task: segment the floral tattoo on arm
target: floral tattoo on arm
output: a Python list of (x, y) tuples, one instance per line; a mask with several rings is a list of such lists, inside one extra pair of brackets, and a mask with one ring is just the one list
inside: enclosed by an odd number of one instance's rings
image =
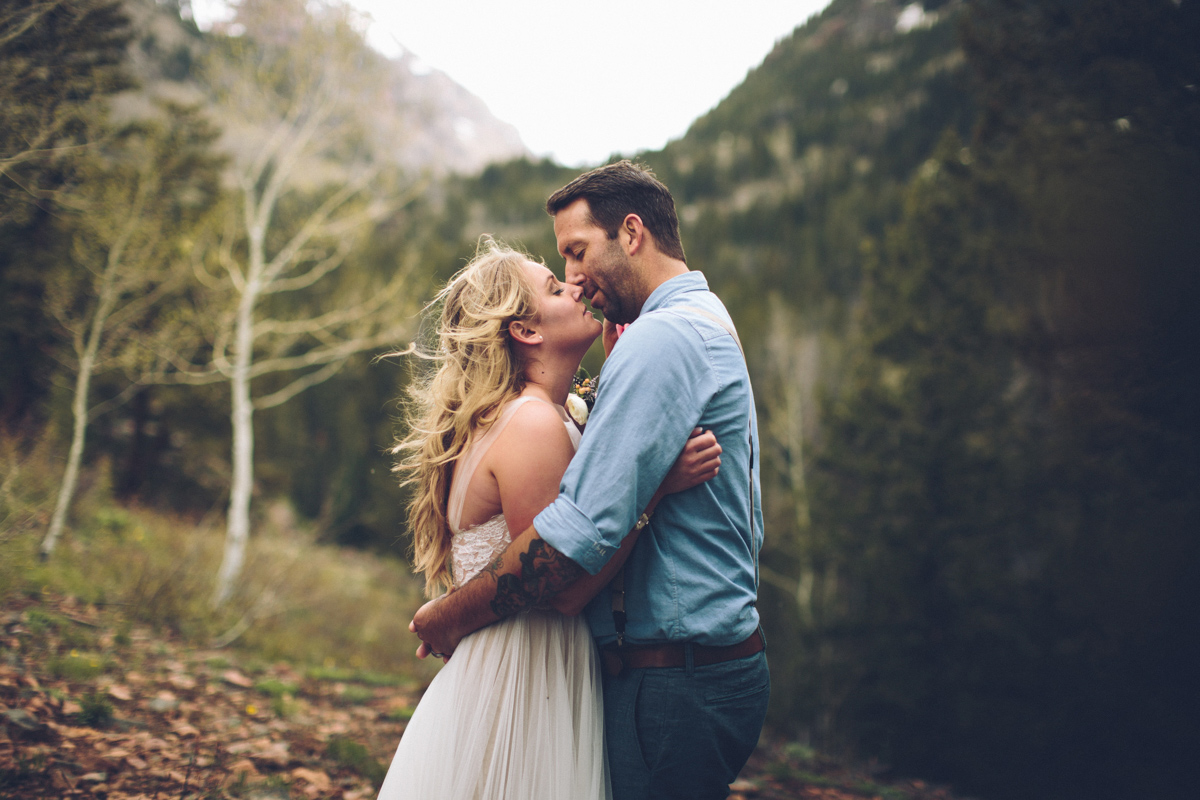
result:
[(528, 551), (519, 556), (521, 566), (520, 575), (502, 574), (503, 554), (482, 571), (496, 582), (495, 598), (490, 602), (491, 611), (501, 618), (505, 618), (548, 601), (584, 574), (582, 567), (556, 550), (543, 540), (534, 538), (531, 542)]

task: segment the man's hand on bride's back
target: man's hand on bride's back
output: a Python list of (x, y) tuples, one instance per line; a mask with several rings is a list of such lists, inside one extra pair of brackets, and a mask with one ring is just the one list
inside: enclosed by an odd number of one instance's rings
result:
[(718, 474), (722, 449), (712, 432), (696, 428), (692, 432), (685, 447), (664, 479), (659, 492), (664, 495), (683, 491), (710, 480)]

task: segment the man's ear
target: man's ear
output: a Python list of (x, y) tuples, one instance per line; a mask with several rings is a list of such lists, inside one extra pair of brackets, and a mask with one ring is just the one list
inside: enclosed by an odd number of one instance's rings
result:
[(645, 245), (649, 234), (646, 230), (642, 221), (638, 215), (631, 213), (626, 215), (618, 232), (618, 236), (627, 253), (632, 256), (642, 249)]
[(527, 321), (514, 320), (509, 325), (509, 331), (514, 340), (520, 343), (533, 346), (541, 343), (543, 338)]

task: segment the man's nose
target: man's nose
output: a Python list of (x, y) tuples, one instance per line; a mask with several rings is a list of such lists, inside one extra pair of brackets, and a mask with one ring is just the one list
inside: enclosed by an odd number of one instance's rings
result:
[(578, 286), (582, 286), (585, 280), (582, 273), (572, 262), (568, 261), (565, 266), (565, 279), (567, 283)]

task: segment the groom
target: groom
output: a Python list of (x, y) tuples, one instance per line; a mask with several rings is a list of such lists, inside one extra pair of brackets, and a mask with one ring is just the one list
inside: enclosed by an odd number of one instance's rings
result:
[[(759, 740), (769, 694), (769, 680), (756, 603), (758, 554), (763, 533), (756, 468), (758, 449), (753, 397), (744, 358), (729, 316), (700, 273), (686, 267), (672, 195), (648, 170), (624, 160), (585, 173), (552, 195), (547, 202), (569, 283), (580, 285), (593, 307), (604, 313), (606, 345), (614, 343), (616, 324), (628, 324), (604, 366), (587, 432), (563, 479), (559, 498), (542, 512), (493, 565), (458, 590), (419, 609), (411, 627), (424, 642), (418, 654), (451, 653), (463, 636), (497, 620), (544, 603), (583, 574), (599, 572), (631, 529), (645, 527), (622, 575), (590, 602), (585, 613), (603, 654), (606, 733), (614, 798), (722, 798)], [(651, 520), (641, 514), (696, 427), (713, 431), (722, 448), (720, 472), (711, 481), (661, 500)]]

